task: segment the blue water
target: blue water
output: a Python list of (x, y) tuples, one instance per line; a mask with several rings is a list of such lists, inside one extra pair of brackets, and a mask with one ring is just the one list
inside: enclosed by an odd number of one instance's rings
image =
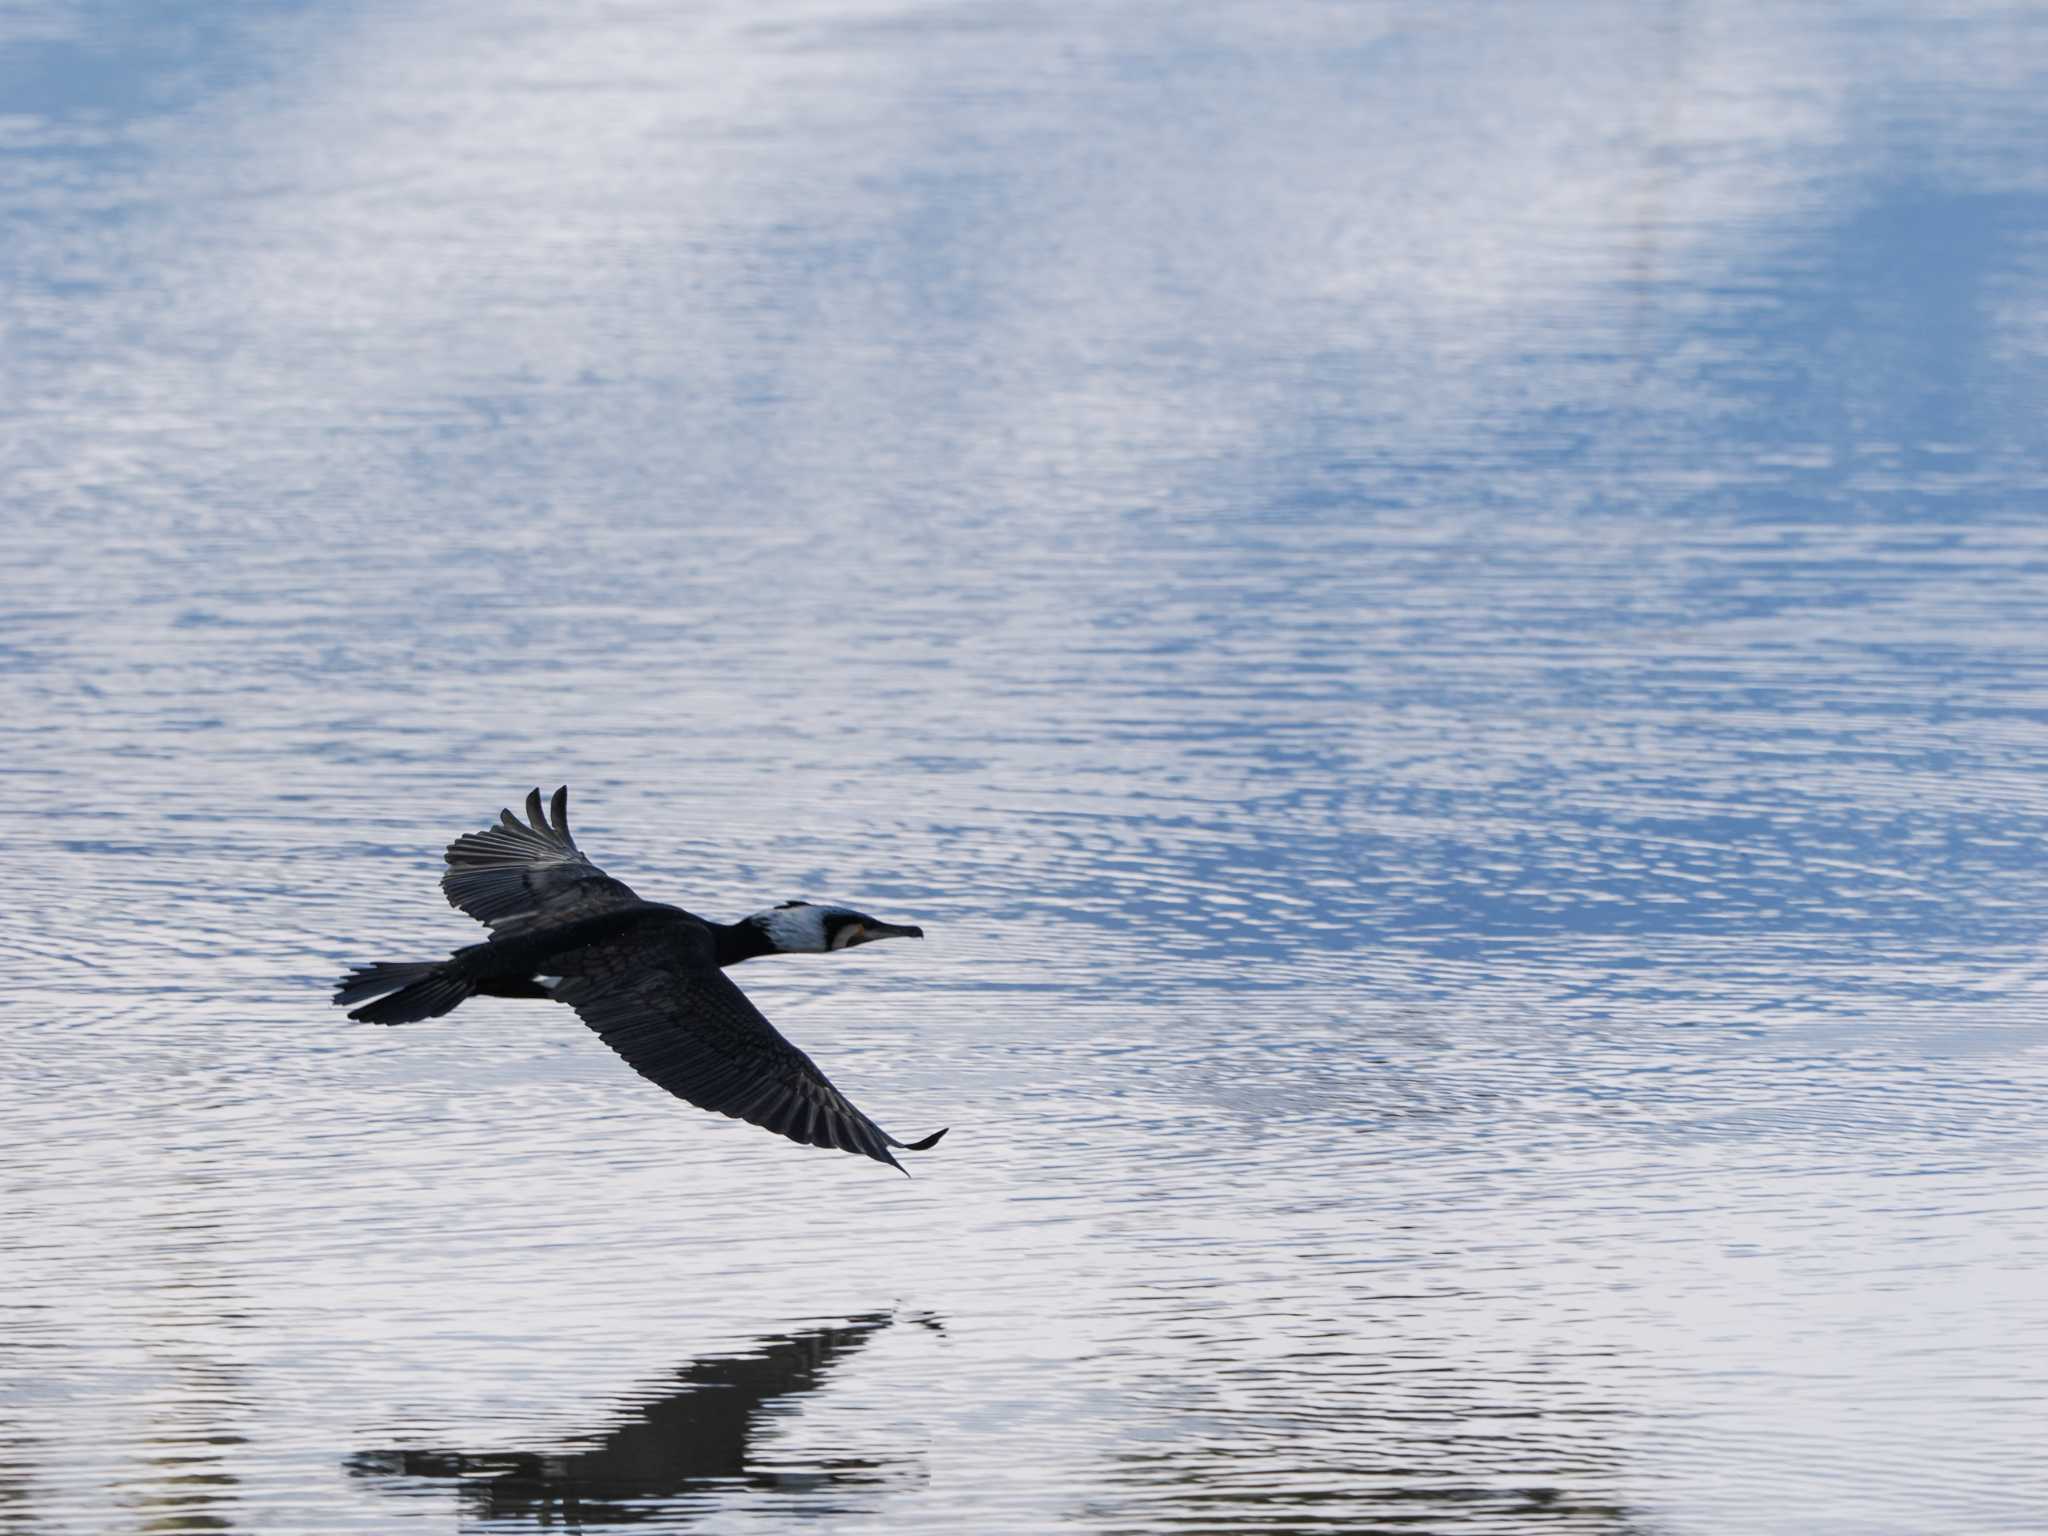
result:
[[(0, 840), (0, 1532), (785, 1531), (1898, 1533), (2033, 1531), (2048, 1497), (2048, 303), (2048, 16), (2017, 6), (971, 4), (158, 6), (54, 3), (0, 12)], [(326, 995), (348, 963), (433, 956), (476, 935), (434, 887), (448, 838), (566, 780), (584, 848), (643, 893), (725, 919), (795, 895), (857, 904), (929, 937), (735, 972), (761, 1008), (899, 1137), (953, 1127), (910, 1178), (686, 1109), (635, 1077), (564, 1010), (500, 1000), (401, 1030), (347, 1023)]]

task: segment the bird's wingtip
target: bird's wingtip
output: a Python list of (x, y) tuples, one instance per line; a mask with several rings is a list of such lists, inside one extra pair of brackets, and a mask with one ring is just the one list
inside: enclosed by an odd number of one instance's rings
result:
[(916, 1151), (928, 1150), (937, 1144), (947, 1133), (950, 1127), (945, 1127), (920, 1140), (903, 1144), (905, 1150)]

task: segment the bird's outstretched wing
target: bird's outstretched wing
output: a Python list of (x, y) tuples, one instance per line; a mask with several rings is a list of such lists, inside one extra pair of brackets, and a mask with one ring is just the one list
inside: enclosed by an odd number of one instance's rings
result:
[(458, 838), (448, 846), (442, 886), (450, 904), (494, 929), (507, 930), (542, 921), (550, 925), (590, 917), (640, 903), (631, 888), (605, 874), (577, 849), (566, 822), (567, 787), (556, 790), (546, 813), (537, 788), (526, 799), (527, 824), (520, 823), (509, 810), (501, 811), (500, 824)]
[(564, 975), (552, 992), (643, 1076), (694, 1105), (752, 1123), (803, 1144), (859, 1153), (901, 1169), (889, 1148), (922, 1150), (937, 1142), (943, 1131), (916, 1143), (899, 1142), (854, 1106), (802, 1051), (786, 1040), (717, 966), (710, 931), (695, 918), (675, 913), (558, 957)]

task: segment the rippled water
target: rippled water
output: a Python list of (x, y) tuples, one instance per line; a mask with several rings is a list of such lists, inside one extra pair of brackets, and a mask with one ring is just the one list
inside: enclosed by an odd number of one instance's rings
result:
[[(2048, 188), (2041, 15), (2025, 7), (874, 4), (493, 6), (0, 8), (1, 730), (7, 881), (0, 961), (0, 1531), (889, 1530), (1983, 1533), (2039, 1530), (2048, 1501), (2048, 943)], [(570, 782), (583, 846), (640, 890), (723, 918), (802, 894), (925, 925), (925, 943), (750, 963), (737, 979), (898, 1136), (954, 1127), (907, 1180), (666, 1101), (558, 1009), (486, 1000), (418, 1028), (351, 1026), (325, 997), (345, 963), (433, 955), (473, 934), (434, 889), (441, 845), (537, 785)]]

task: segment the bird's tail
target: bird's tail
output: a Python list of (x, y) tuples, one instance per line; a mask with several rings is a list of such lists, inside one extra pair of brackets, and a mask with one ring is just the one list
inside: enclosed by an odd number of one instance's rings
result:
[(446, 1014), (477, 991), (475, 983), (457, 974), (454, 968), (440, 962), (419, 963), (385, 963), (356, 967), (338, 983), (333, 1001), (340, 1006), (373, 998), (382, 999), (351, 1011), (349, 1017), (355, 1020), (391, 1025), (421, 1021)]

